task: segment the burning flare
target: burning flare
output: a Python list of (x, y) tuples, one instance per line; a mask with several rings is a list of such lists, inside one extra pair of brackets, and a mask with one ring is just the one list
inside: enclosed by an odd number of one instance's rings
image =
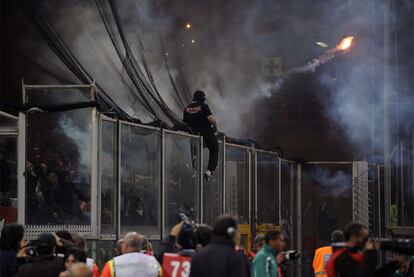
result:
[(350, 37), (345, 37), (347, 38), (342, 39), (341, 43), (337, 46), (337, 50), (342, 50), (342, 51), (346, 50), (350, 48), (352, 44), (352, 42), (354, 38), (353, 36), (348, 36)]
[[(261, 95), (268, 97), (271, 97), (272, 93), (280, 89), (286, 79), (291, 75), (296, 73), (313, 72), (321, 65), (327, 63), (338, 55), (345, 54), (351, 48), (354, 37), (353, 36), (349, 36), (342, 39), (340, 43), (335, 47), (325, 51), (323, 54), (304, 65), (293, 68), (288, 71), (283, 73), (282, 76), (273, 83), (267, 83), (261, 86)], [(329, 46), (323, 42), (316, 42), (317, 45), (324, 48)]]

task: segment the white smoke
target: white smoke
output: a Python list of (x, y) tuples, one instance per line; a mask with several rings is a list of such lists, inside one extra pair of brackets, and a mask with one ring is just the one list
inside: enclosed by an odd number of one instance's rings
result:
[[(68, 115), (64, 114), (59, 121), (59, 126), (62, 132), (70, 139), (76, 144), (79, 153), (80, 159), (78, 169), (78, 171), (84, 172), (84, 168), (90, 168), (91, 162), (91, 134), (90, 130), (91, 125), (89, 120), (88, 130), (85, 130), (77, 126), (74, 119)], [(81, 120), (83, 120), (76, 123), (80, 123), (83, 125), (88, 122), (87, 118), (82, 117)]]
[(260, 83), (259, 95), (266, 98), (269, 98), (283, 86), (284, 80), (281, 78), (280, 78), (273, 82), (268, 82), (261, 84)]
[(313, 175), (312, 179), (317, 182), (318, 182), (319, 194), (325, 196), (331, 196), (335, 198), (341, 196), (346, 197), (351, 197), (352, 189), (351, 191), (352, 186), (352, 182), (351, 173), (343, 171), (344, 170), (339, 170), (332, 172), (325, 168), (318, 167), (312, 171), (312, 175)]

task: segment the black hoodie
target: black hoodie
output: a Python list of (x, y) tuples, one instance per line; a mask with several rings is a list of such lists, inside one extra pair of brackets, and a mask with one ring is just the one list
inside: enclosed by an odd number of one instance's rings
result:
[(234, 244), (231, 238), (225, 236), (213, 235), (213, 236), (209, 244), (196, 253), (192, 260), (190, 277), (225, 277), (229, 276), (233, 277), (245, 277), (250, 276), (250, 272), (247, 257), (243, 254), (235, 251)]

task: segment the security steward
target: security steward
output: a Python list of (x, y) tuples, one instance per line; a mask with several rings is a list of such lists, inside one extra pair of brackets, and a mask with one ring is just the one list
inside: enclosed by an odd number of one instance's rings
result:
[(185, 108), (183, 118), (184, 122), (191, 128), (193, 134), (197, 134), (201, 135), (206, 146), (209, 150), (209, 160), (207, 170), (204, 174), (204, 177), (208, 182), (217, 166), (218, 160), (218, 154), (219, 150), (218, 146), (218, 142), (215, 136), (215, 132), (217, 131), (217, 123), (210, 110), (209, 106), (205, 103), (206, 99), (206, 95), (203, 91), (197, 90), (193, 96), (193, 102)]
[(138, 276), (143, 277), (157, 277), (162, 276), (162, 271), (161, 267), (155, 258), (155, 257), (144, 254), (140, 252), (142, 247), (143, 237), (139, 234), (135, 232), (128, 232), (125, 236), (121, 246), (122, 251), (122, 255), (117, 256), (106, 263), (102, 271), (102, 277), (134, 277)]
[[(327, 273), (326, 272), (326, 266), (329, 260), (333, 253), (333, 248), (330, 244), (329, 246), (319, 247), (321, 248), (316, 249), (313, 262), (314, 273), (315, 277), (328, 277)], [(335, 230), (331, 235), (331, 242), (334, 243), (339, 243), (344, 241), (344, 235), (342, 231), (340, 230)]]

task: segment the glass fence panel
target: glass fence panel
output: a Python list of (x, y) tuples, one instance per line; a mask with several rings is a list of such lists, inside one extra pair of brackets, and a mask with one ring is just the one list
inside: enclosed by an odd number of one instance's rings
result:
[(404, 144), (403, 153), (404, 176), (402, 178), (405, 180), (403, 188), (403, 197), (404, 209), (405, 211), (402, 225), (407, 226), (414, 226), (414, 131), (410, 139), (406, 139), (406, 143)]
[(295, 180), (296, 174), (295, 170), (296, 168), (294, 163), (289, 161), (281, 160), (280, 172), (281, 176), (280, 181), (281, 179), (281, 226), (284, 234), (286, 238), (287, 248), (289, 249), (293, 248), (294, 242), (293, 243), (294, 237), (293, 230), (295, 226), (294, 221), (295, 201), (296, 195), (294, 195), (295, 191), (296, 179)]
[(248, 154), (247, 149), (228, 145), (226, 147), (226, 162), (225, 169), (226, 167), (225, 180), (225, 211), (233, 216), (237, 216), (240, 224), (249, 224), (249, 208), (248, 173)]
[(115, 255), (116, 241), (114, 240), (87, 240), (86, 243), (86, 250), (88, 257), (89, 257), (93, 258), (98, 267), (102, 270), (106, 262), (107, 262), (112, 259)]
[(12, 223), (17, 222), (17, 136), (0, 136), (0, 220), (4, 219), (6, 223)]
[(263, 152), (257, 152), (256, 166), (257, 170), (256, 174), (257, 178), (257, 224), (261, 224), (265, 223), (270, 224), (279, 224), (279, 200), (278, 159), (277, 155), (269, 153)]
[(100, 186), (101, 200), (101, 207), (100, 211), (101, 215), (101, 234), (108, 234), (112, 235), (116, 234), (117, 214), (117, 182), (118, 184), (117, 175), (117, 164), (118, 154), (117, 150), (118, 146), (117, 139), (117, 126), (116, 122), (102, 120), (102, 140), (100, 156), (101, 160), (101, 182)]
[(161, 241), (159, 240), (150, 240), (149, 242), (151, 247), (154, 254), (157, 255), (160, 251)]
[(413, 138), (407, 136), (398, 143), (397, 151), (391, 158), (390, 162), (391, 184), (391, 206), (390, 215), (391, 225), (406, 226), (414, 226), (414, 168), (413, 157), (414, 149), (413, 147), (414, 143)]
[(352, 219), (352, 164), (333, 164), (305, 164), (302, 168), (302, 201), (301, 205), (302, 231), (302, 235), (303, 261), (305, 276), (313, 276), (312, 261), (315, 249), (321, 245), (330, 243), (330, 237), (332, 232), (337, 229), (343, 229)]
[[(222, 166), (222, 143), (219, 143), (219, 156), (218, 165), (211, 178), (208, 182), (204, 181), (203, 190), (203, 215), (204, 223), (211, 224), (213, 223), (214, 219), (222, 213)], [(205, 147), (203, 154), (203, 164), (205, 169), (208, 162), (209, 154), (209, 150)]]
[(193, 217), (198, 218), (198, 203), (199, 175), (201, 171), (199, 168), (200, 142), (200, 138), (189, 137), (166, 132), (164, 138), (165, 143), (164, 154), (164, 205), (165, 227), (164, 234), (169, 233), (171, 228), (178, 222), (177, 214), (180, 212), (185, 212), (189, 214)]
[(126, 124), (121, 124), (121, 208), (121, 233), (124, 234), (130, 231), (135, 231), (147, 235), (154, 235), (159, 234), (160, 228), (159, 214), (160, 170), (160, 131)]
[(385, 200), (386, 202), (385, 193), (385, 186), (384, 165), (379, 165), (378, 173), (379, 191), (379, 211), (380, 215), (379, 219), (381, 224), (380, 223), (380, 227), (379, 231), (383, 236), (385, 234), (387, 225), (385, 215), (386, 211)]
[(26, 181), (26, 225), (59, 224), (90, 225), (91, 191), (91, 109), (86, 108), (71, 111), (48, 113), (35, 113), (27, 115), (26, 150), (26, 169), (25, 173)]

